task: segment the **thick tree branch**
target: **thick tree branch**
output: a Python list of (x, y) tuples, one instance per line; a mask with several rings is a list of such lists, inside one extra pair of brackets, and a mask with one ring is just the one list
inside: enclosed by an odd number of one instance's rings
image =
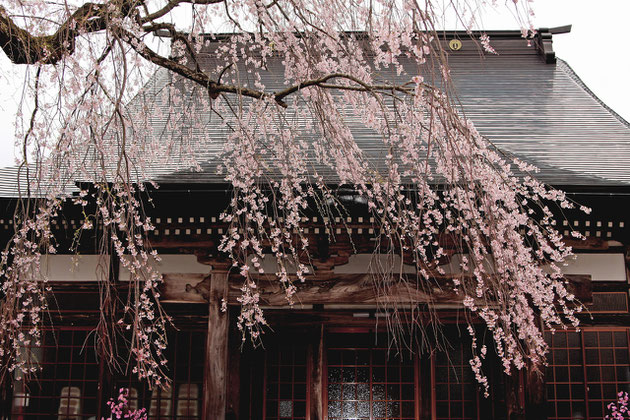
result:
[[(276, 92), (267, 92), (230, 84), (222, 84), (212, 79), (203, 71), (193, 69), (176, 61), (160, 55), (144, 44), (130, 32), (123, 33), (127, 39), (135, 38), (135, 42), (130, 42), (131, 46), (145, 59), (161, 67), (169, 70), (208, 89), (209, 94), (212, 98), (216, 98), (222, 93), (233, 93), (257, 99), (267, 98), (272, 99), (282, 107), (288, 106), (284, 99), (290, 95), (308, 87), (318, 87), (326, 89), (352, 90), (369, 92), (384, 91), (408, 94), (412, 93), (414, 89), (408, 83), (401, 85), (375, 84), (375, 85), (368, 84), (349, 74), (335, 73), (318, 78), (301, 82)], [(325, 83), (333, 79), (345, 79), (354, 83), (358, 86), (339, 85)]]
[[(15, 24), (5, 9), (0, 6), (0, 45), (14, 64), (31, 64), (35, 63), (54, 64), (64, 56), (74, 53), (76, 38), (80, 33), (101, 31), (108, 28), (109, 16), (109, 3), (104, 4), (86, 3), (75, 11), (59, 28), (53, 35), (35, 36)], [(174, 60), (161, 56), (149, 48), (139, 39), (131, 33), (121, 30), (127, 40), (135, 39), (130, 44), (143, 58), (159, 66), (170, 70), (183, 77), (207, 88), (211, 97), (215, 98), (222, 93), (232, 93), (259, 99), (267, 97), (284, 107), (288, 106), (284, 100), (288, 96), (304, 88), (316, 86), (325, 89), (331, 89), (369, 91), (384, 91), (409, 93), (413, 90), (405, 85), (370, 85), (348, 74), (334, 73), (315, 79), (304, 81), (277, 92), (267, 92), (229, 84), (221, 84), (213, 80), (197, 66), (192, 69)], [(166, 14), (174, 8), (183, 3), (206, 4), (218, 3), (224, 0), (202, 0), (198, 1), (182, 0), (172, 0), (163, 8), (139, 20), (145, 23), (152, 22), (143, 28), (147, 32), (154, 32), (160, 29), (167, 29), (174, 39), (179, 39), (185, 41), (190, 54), (192, 49), (184, 35), (176, 30), (172, 24), (155, 23), (151, 21)], [(122, 14), (128, 15), (139, 3), (127, 1), (119, 5)], [(328, 84), (331, 79), (346, 79), (357, 86)]]
[[(304, 88), (315, 86), (328, 89), (334, 89), (360, 91), (368, 92), (371, 91), (395, 91), (403, 93), (410, 93), (414, 90), (409, 83), (402, 85), (389, 85), (385, 84), (375, 85), (368, 84), (357, 78), (349, 74), (337, 73), (333, 73), (320, 78), (308, 80), (289, 87), (279, 92), (275, 93), (275, 99), (281, 101), (287, 96)], [(359, 86), (339, 85), (325, 83), (332, 79), (344, 79), (352, 82)]]
[[(413, 93), (413, 88), (409, 86), (409, 83), (401, 85), (390, 85), (384, 84), (370, 85), (348, 74), (335, 73), (318, 78), (305, 81), (288, 87), (278, 92), (267, 92), (230, 84), (221, 84), (213, 80), (203, 71), (192, 69), (171, 59), (161, 56), (146, 46), (140, 43), (131, 43), (132, 47), (143, 57), (154, 64), (172, 71), (187, 79), (207, 88), (211, 97), (215, 98), (222, 93), (233, 93), (257, 99), (267, 98), (272, 99), (281, 106), (285, 108), (289, 105), (283, 100), (290, 95), (308, 87), (319, 87), (325, 89), (351, 90), (369, 92), (384, 91), (408, 94)], [(329, 84), (325, 82), (336, 78), (340, 78), (352, 81), (359, 86), (353, 86)], [(127, 32), (126, 36), (133, 36)]]
[(6, 9), (0, 6), (0, 46), (11, 61), (15, 64), (33, 64), (39, 62), (45, 64), (55, 64), (65, 55), (73, 54), (76, 40), (80, 33), (100, 31), (106, 29), (107, 4), (86, 3), (80, 7), (64, 22), (53, 35), (34, 36), (26, 30), (21, 28), (13, 22)]
[(225, 85), (219, 84), (213, 80), (205, 72), (192, 69), (178, 62), (160, 55), (148, 47), (132, 34), (128, 32), (123, 32), (127, 39), (134, 39), (138, 42), (131, 42), (130, 44), (134, 50), (144, 58), (154, 64), (172, 71), (187, 79), (207, 88), (211, 97), (216, 98), (221, 93), (237, 93), (249, 97), (260, 99), (271, 95), (264, 92), (242, 87), (231, 85)]
[(146, 23), (151, 22), (162, 17), (178, 6), (182, 4), (196, 4), (201, 5), (216, 4), (224, 2), (226, 0), (170, 0), (164, 7), (153, 13), (151, 13), (146, 16), (141, 18), (140, 21), (142, 24)]

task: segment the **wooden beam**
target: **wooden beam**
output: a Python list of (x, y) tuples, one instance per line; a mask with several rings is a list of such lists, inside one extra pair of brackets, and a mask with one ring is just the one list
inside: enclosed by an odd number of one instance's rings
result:
[(583, 239), (577, 239), (570, 236), (564, 236), (563, 241), (566, 245), (576, 250), (596, 250), (601, 251), (610, 249), (609, 241), (601, 238), (590, 236)]
[[(338, 275), (326, 280), (310, 280), (304, 283), (294, 282), (298, 290), (294, 298), (295, 305), (334, 304), (375, 304), (393, 301), (412, 304), (425, 303), (449, 305), (461, 303), (462, 297), (453, 291), (452, 278), (435, 278), (422, 284), (422, 288), (416, 287), (416, 280), (392, 282), (389, 286), (376, 289), (369, 274)], [(164, 285), (161, 289), (162, 301), (203, 302), (207, 300), (211, 289), (210, 285), (211, 277), (200, 274), (166, 274)], [(274, 278), (268, 279), (262, 278), (257, 280), (261, 306), (288, 306), (282, 284)], [(592, 303), (592, 283), (589, 275), (567, 275), (566, 278), (569, 282), (569, 292), (573, 293), (580, 302), (587, 304)], [(239, 277), (230, 277), (227, 301), (229, 305), (239, 305), (238, 299), (241, 295), (241, 282)]]
[(592, 295), (593, 287), (591, 275), (568, 275), (568, 274), (564, 276), (569, 282), (567, 290), (574, 295), (582, 304), (588, 305), (593, 303), (593, 299)]
[[(407, 283), (396, 283), (383, 290), (376, 290), (369, 275), (347, 275), (339, 276), (334, 280), (320, 282), (316, 281), (302, 284), (298, 282), (294, 283), (298, 289), (294, 299), (295, 305), (332, 304), (375, 304), (395, 300), (402, 303), (423, 303), (439, 301), (455, 302), (461, 300), (456, 294), (447, 288), (436, 290), (434, 295), (414, 287)], [(285, 292), (279, 281), (260, 281), (257, 290), (260, 296), (260, 303), (265, 306), (284, 306), (288, 305)], [(230, 283), (229, 290), (229, 303), (235, 302), (241, 294), (240, 284), (236, 283)]]
[(228, 283), (228, 272), (213, 272), (210, 277), (208, 297), (208, 323), (205, 364), (203, 384), (203, 419), (225, 420), (226, 414), (227, 374), (228, 354), (228, 331), (229, 317), (227, 312), (222, 312), (222, 300), (227, 299)]

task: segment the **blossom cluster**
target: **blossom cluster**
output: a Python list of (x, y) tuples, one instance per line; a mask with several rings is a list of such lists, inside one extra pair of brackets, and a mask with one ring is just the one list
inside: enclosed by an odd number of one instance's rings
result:
[(117, 400), (111, 399), (107, 402), (107, 404), (111, 411), (111, 415), (108, 420), (119, 419), (147, 420), (147, 414), (145, 408), (130, 410), (129, 407), (129, 390), (125, 388), (120, 388)]
[(619, 392), (617, 402), (611, 402), (607, 407), (610, 412), (605, 418), (607, 420), (625, 420), (630, 418), (630, 412), (628, 406), (629, 401), (629, 397), (627, 392)]

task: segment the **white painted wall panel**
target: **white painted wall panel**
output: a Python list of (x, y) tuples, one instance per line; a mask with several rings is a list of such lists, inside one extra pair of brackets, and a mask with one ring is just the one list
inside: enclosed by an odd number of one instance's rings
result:
[(576, 254), (576, 258), (565, 262), (566, 266), (562, 267), (562, 272), (566, 274), (590, 274), (593, 281), (626, 281), (626, 273), (624, 255), (621, 253), (594, 253), (590, 254)]
[[(160, 254), (161, 261), (157, 264), (155, 266), (160, 273), (188, 273), (209, 274), (211, 270), (211, 266), (199, 263), (195, 255), (183, 255), (179, 254), (175, 255), (164, 255)], [(119, 277), (120, 281), (128, 281), (130, 277), (130, 272), (121, 266)]]
[[(626, 281), (626, 273), (624, 255), (620, 253), (598, 253), (594, 254), (577, 254), (575, 259), (567, 261), (562, 270), (565, 274), (591, 274), (593, 281)], [(96, 281), (96, 268), (99, 256), (95, 255), (82, 255), (78, 256), (62, 255), (43, 256), (42, 269), (49, 280), (56, 281)], [(193, 273), (208, 274), (211, 270), (210, 266), (198, 263), (195, 255), (161, 255), (162, 260), (157, 267), (161, 273)], [(344, 274), (366, 273), (373, 257), (372, 254), (360, 254), (351, 256), (348, 264), (335, 267), (335, 273)], [(273, 273), (276, 268), (273, 259), (266, 257), (263, 264), (267, 273)], [(450, 265), (443, 266), (447, 272), (457, 273), (456, 264), (452, 261)], [(129, 272), (121, 267), (120, 280), (129, 280)], [(415, 272), (414, 266), (404, 265), (404, 273), (411, 273)], [(397, 257), (394, 263), (397, 268), (400, 261)], [(384, 256), (383, 263), (387, 263)]]
[(97, 267), (100, 257), (104, 259), (106, 265), (109, 257), (101, 257), (97, 255), (50, 255), (42, 257), (41, 267), (42, 273), (49, 281), (97, 281)]

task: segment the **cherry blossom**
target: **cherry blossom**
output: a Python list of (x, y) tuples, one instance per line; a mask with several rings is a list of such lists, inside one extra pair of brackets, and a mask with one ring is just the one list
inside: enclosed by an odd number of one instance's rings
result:
[[(373, 220), (375, 253), (410, 255), (418, 275), (412, 281), (403, 275), (402, 266), (372, 264), (375, 289), (385, 291), (395, 283), (410, 283), (431, 295), (435, 276), (450, 276), (440, 264), (451, 256), (457, 266), (452, 281), (473, 341), (472, 368), (479, 383), (488, 385), (482, 370), (487, 348), (474, 342), (477, 328), (487, 328), (506, 373), (543, 362), (547, 347), (540, 329), (578, 327), (579, 302), (570, 294), (559, 267), (572, 253), (555, 226), (554, 209), (576, 207), (562, 192), (537, 181), (535, 168), (499, 151), (462, 114), (456, 103), (444, 46), (439, 40), (438, 23), (450, 9), (484, 51), (495, 53), (488, 35), (472, 33), (482, 12), (496, 2), (448, 2), (445, 11), (435, 1), (253, 0), (109, 1), (97, 4), (8, 0), (0, 9), (0, 28), (9, 28), (10, 43), (2, 48), (14, 63), (28, 66), (23, 105), (17, 123), (21, 175), (27, 179), (14, 221), (15, 235), (1, 256), (2, 302), (0, 313), (0, 355), (11, 369), (30, 369), (19, 355), (22, 348), (39, 343), (49, 288), (40, 268), (42, 256), (60, 251), (52, 232), (53, 223), (70, 203), (86, 216), (75, 236), (95, 234), (101, 255), (115, 255), (130, 276), (129, 294), (121, 314), (112, 305), (114, 288), (107, 270), (100, 272), (102, 313), (95, 337), (109, 361), (116, 360), (114, 336), (128, 333), (135, 374), (156, 386), (167, 385), (166, 332), (170, 319), (159, 303), (160, 274), (154, 267), (159, 258), (148, 237), (155, 227), (146, 210), (158, 175), (169, 175), (169, 168), (203, 171), (202, 149), (215, 150), (222, 180), (230, 185), (231, 200), (219, 219), (226, 227), (219, 248), (242, 280), (238, 321), (243, 340), (259, 343), (268, 328), (257, 287), (260, 277), (273, 277), (285, 293), (288, 306), (299, 303), (299, 285), (313, 273), (310, 244), (303, 219), (317, 215), (332, 242), (339, 223), (348, 214), (344, 200), (351, 196)], [(407, 319), (391, 330), (419, 334), (426, 321), (405, 317), (396, 301), (381, 303), (393, 320)], [(527, 39), (533, 37), (529, 1), (508, 1)], [(357, 130), (368, 132), (381, 150), (375, 155), (360, 147)], [(207, 134), (208, 117), (219, 122), (225, 136), (218, 139)], [(445, 247), (443, 238), (451, 238), (458, 250), (454, 254)], [(272, 70), (281, 75), (282, 86), (269, 82)], [(164, 125), (157, 129), (158, 112), (167, 114)], [(262, 262), (271, 260), (275, 268), (268, 274)], [(411, 314), (422, 313), (420, 301)]]

